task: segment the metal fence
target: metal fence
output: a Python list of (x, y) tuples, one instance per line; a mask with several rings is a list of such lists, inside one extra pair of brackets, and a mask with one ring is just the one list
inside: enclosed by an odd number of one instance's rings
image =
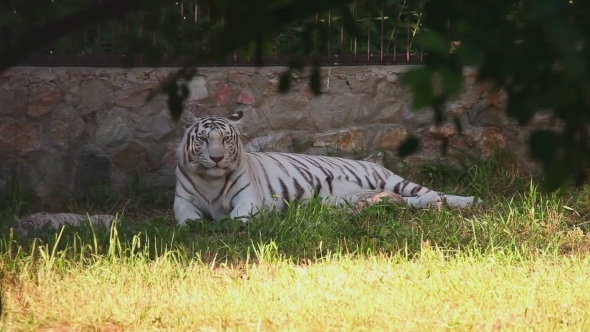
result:
[[(398, 64), (411, 63), (421, 63), (424, 59), (424, 53), (413, 41), (422, 24), (424, 0), (358, 0), (350, 4), (351, 13), (358, 29), (356, 38), (348, 36), (343, 26), (343, 14), (339, 9), (316, 14), (307, 20), (291, 25), (268, 39), (261, 65), (284, 65), (295, 56), (312, 54), (318, 57), (322, 65)], [(153, 21), (153, 13), (134, 13), (127, 16), (124, 21), (104, 23), (75, 32), (21, 62), (25, 66), (122, 66), (129, 60), (130, 52), (140, 39), (161, 53), (160, 63), (164, 66), (180, 66), (189, 55), (199, 53), (206, 54), (210, 45), (210, 31), (224, 28), (224, 22), (212, 22), (208, 8), (200, 8), (195, 1), (179, 0), (163, 10), (162, 15), (178, 19), (176, 35), (179, 39), (172, 42), (160, 34), (157, 29), (145, 28)], [(227, 62), (222, 65), (246, 66), (254, 64), (253, 47), (246, 47), (227, 54)], [(136, 53), (132, 56), (134, 66), (150, 65), (149, 54)], [(207, 59), (197, 63), (201, 66), (215, 66), (220, 64), (213, 60)]]
[[(199, 59), (196, 64), (200, 66), (210, 66), (229, 65), (246, 66), (255, 64), (253, 45), (230, 52), (221, 63), (212, 59), (210, 55), (213, 32), (225, 27), (224, 19), (211, 12), (212, 8), (200, 8), (195, 0), (173, 0), (168, 6), (146, 12), (135, 12), (126, 16), (124, 20), (99, 24), (75, 31), (19, 63), (25, 66), (120, 66), (132, 63), (136, 66), (150, 66), (154, 61), (152, 54), (158, 54), (158, 64), (165, 66), (182, 66), (187, 59)], [(421, 30), (425, 15), (424, 5), (427, 0), (356, 0), (348, 5), (357, 31), (356, 37), (348, 35), (344, 27), (343, 10), (334, 10), (316, 13), (307, 19), (290, 25), (272, 36), (266, 36), (262, 65), (286, 65), (293, 57), (314, 55), (323, 66), (337, 65), (394, 64), (422, 63), (427, 55), (415, 42), (416, 35)], [(42, 26), (43, 22), (36, 22), (19, 16), (19, 11), (11, 9), (10, 4), (20, 2), (15, 0), (0, 4), (0, 49), (7, 43), (14, 45), (18, 43), (16, 31), (23, 27), (21, 21)], [(582, 1), (563, 1), (569, 19), (589, 30), (587, 10)], [(69, 12), (103, 0), (51, 0), (51, 13)], [(517, 16), (523, 16), (526, 0), (522, 0), (510, 15), (517, 33), (519, 29)], [(158, 24), (163, 18), (173, 29), (172, 34), (163, 34)], [(151, 53), (139, 50), (138, 46), (148, 46), (157, 51)], [(453, 34), (453, 22), (447, 22), (449, 37)]]

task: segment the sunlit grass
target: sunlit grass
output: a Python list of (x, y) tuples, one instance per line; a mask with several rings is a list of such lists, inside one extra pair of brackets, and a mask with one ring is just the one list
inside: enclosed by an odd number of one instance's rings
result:
[(0, 260), (3, 313), (0, 330), (173, 330), (177, 331), (252, 330), (335, 330), (406, 331), (457, 330), (461, 331), (516, 330), (554, 331), (587, 330), (590, 326), (590, 237), (587, 233), (590, 208), (589, 191), (585, 189), (549, 195), (543, 194), (530, 178), (511, 168), (506, 159), (499, 157), (463, 172), (454, 172), (439, 166), (424, 167), (420, 181), (431, 187), (462, 194), (479, 195), (486, 199), (483, 205), (467, 209), (414, 210), (399, 206), (375, 206), (355, 215), (314, 202), (306, 206), (293, 206), (283, 214), (265, 214), (245, 228), (231, 221), (197, 224), (187, 228), (176, 228), (170, 210), (149, 214), (150, 207), (166, 200), (144, 192), (132, 194), (125, 200), (105, 199), (105, 206), (74, 203), (71, 210), (97, 212), (105, 209), (124, 212), (110, 231), (87, 226), (63, 228), (57, 232), (41, 232), (26, 238), (11, 232), (10, 206), (4, 210), (4, 234), (0, 239)]
[(212, 266), (195, 261), (177, 261), (171, 257), (156, 260), (134, 259), (101, 259), (90, 265), (76, 264), (60, 269), (55, 262), (43, 268), (21, 271), (16, 282), (5, 290), (6, 313), (4, 319), (5, 328), (33, 327), (106, 328), (110, 325), (139, 330), (158, 328), (191, 331), (203, 329), (212, 330), (413, 330), (418, 331), (456, 328), (463, 330), (529, 329), (540, 330), (582, 330), (590, 324), (590, 295), (589, 260), (581, 257), (526, 257), (515, 253), (478, 256), (466, 254), (446, 259), (439, 251), (426, 251), (414, 260), (399, 255), (355, 258), (337, 256), (309, 265), (296, 265), (284, 260), (237, 266)]

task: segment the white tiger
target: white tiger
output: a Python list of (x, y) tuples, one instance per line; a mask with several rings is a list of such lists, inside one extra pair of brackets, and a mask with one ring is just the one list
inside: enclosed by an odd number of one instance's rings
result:
[(289, 201), (298, 200), (305, 201), (317, 194), (329, 204), (342, 205), (346, 202), (362, 206), (384, 197), (394, 200), (404, 200), (408, 205), (425, 208), (434, 205), (439, 205), (444, 197), (450, 206), (464, 207), (474, 202), (474, 196), (468, 197), (441, 194), (404, 179), (376, 163), (333, 157), (287, 153), (245, 152), (239, 137), (238, 125), (244, 113), (239, 111), (229, 117), (207, 116), (198, 118), (187, 128), (177, 151), (179, 161), (175, 170), (177, 179), (174, 206), (175, 217), (180, 225), (185, 225), (187, 220), (204, 218), (216, 220), (225, 215), (247, 222), (250, 215), (265, 209), (283, 210)]

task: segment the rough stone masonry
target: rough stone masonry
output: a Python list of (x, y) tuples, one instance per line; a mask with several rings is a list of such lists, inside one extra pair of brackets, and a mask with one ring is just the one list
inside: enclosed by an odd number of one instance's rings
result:
[[(438, 135), (446, 136), (450, 143), (449, 156), (442, 161), (452, 163), (454, 156), (468, 154), (486, 158), (496, 150), (508, 148), (524, 156), (527, 128), (518, 127), (504, 116), (505, 95), (487, 90), (486, 85), (476, 85), (472, 70), (465, 70), (466, 83), (464, 96), (447, 106), (447, 113), (459, 116), (465, 133), (459, 134), (450, 123), (438, 128), (433, 127), (432, 112), (410, 110), (410, 92), (398, 84), (398, 76), (411, 66), (326, 67), (322, 71), (322, 96), (314, 97), (309, 88), (307, 77), (297, 77), (287, 95), (278, 93), (278, 80), (283, 67), (259, 68), (201, 68), (198, 75), (189, 83), (190, 91), (182, 121), (189, 122), (191, 115), (217, 114), (226, 116), (239, 109), (244, 111), (243, 140), (248, 151), (288, 151), (315, 154), (340, 155), (357, 158), (379, 151), (393, 152), (410, 133), (421, 138), (421, 151), (403, 161), (415, 166), (440, 158)], [(149, 102), (145, 99), (172, 75), (175, 69), (67, 68), (14, 68), (0, 75), (0, 191), (17, 174), (23, 188), (31, 189), (48, 203), (56, 203), (102, 181), (121, 189), (137, 172), (152, 187), (174, 189), (175, 151), (182, 135), (182, 124), (171, 120), (164, 95), (160, 94)], [(531, 126), (547, 125), (548, 117), (538, 117)]]

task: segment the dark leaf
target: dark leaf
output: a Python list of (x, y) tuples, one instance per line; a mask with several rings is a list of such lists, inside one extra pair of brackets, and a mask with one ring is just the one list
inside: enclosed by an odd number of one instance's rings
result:
[(351, 37), (354, 38), (358, 36), (357, 27), (356, 28), (356, 23), (348, 7), (346, 6), (341, 6), (340, 9), (342, 13), (342, 22), (344, 31)]
[(419, 147), (419, 139), (414, 136), (410, 135), (399, 147), (397, 152), (398, 156), (403, 158), (404, 157), (408, 156), (418, 151)]
[(319, 96), (321, 93), (321, 84), (320, 69), (319, 62), (316, 61), (313, 65), (312, 68), (312, 72), (310, 76), (310, 87), (315, 96)]
[(445, 117), (444, 106), (448, 97), (444, 94), (434, 98), (434, 99), (431, 106), (432, 106), (434, 114), (434, 121), (435, 125), (440, 125), (445, 121)]
[(441, 66), (438, 70), (439, 73), (446, 92), (449, 96), (459, 96), (462, 89), (463, 79), (463, 75), (461, 67), (457, 66), (451, 66), (447, 65), (445, 66)]
[(190, 93), (188, 86), (186, 84), (182, 84), (180, 88), (181, 88), (181, 93), (180, 97), (183, 102), (189, 95)]
[(279, 81), (279, 92), (284, 93), (288, 92), (291, 86), (291, 72), (292, 71), (288, 70), (281, 74)]
[(262, 34), (258, 33), (255, 38), (255, 56), (256, 60), (255, 63), (257, 67), (261, 66), (262, 64), (263, 50), (263, 41)]
[(424, 67), (421, 68), (413, 69), (406, 72), (401, 76), (400, 82), (401, 84), (410, 88), (414, 94), (412, 105), (414, 109), (419, 109), (431, 106), (434, 100), (434, 93), (431, 80), (432, 78), (432, 71)]
[(449, 142), (447, 137), (445, 136), (444, 135), (441, 139), (441, 145), (440, 143), (441, 152), (442, 156), (446, 156), (448, 151), (448, 146)]
[(558, 150), (561, 146), (561, 137), (558, 133), (547, 130), (537, 130), (532, 132), (529, 139), (529, 143), (530, 153), (533, 158), (545, 164), (550, 164), (556, 159)]
[(463, 131), (461, 121), (457, 115), (454, 115), (452, 119), (455, 127), (458, 134), (461, 135), (463, 134)]
[(529, 19), (532, 21), (544, 21), (552, 18), (559, 9), (560, 6), (564, 3), (563, 1), (547, 0), (530, 0), (530, 4)]
[(415, 41), (419, 44), (423, 46), (429, 52), (440, 54), (448, 54), (451, 47), (450, 40), (446, 36), (440, 35), (434, 31), (427, 31), (419, 34), (415, 37)]
[(525, 92), (513, 93), (509, 93), (508, 104), (506, 110), (506, 114), (511, 117), (517, 119), (520, 125), (525, 125), (533, 117), (534, 113), (530, 97), (530, 92), (526, 91)]
[(456, 50), (457, 61), (462, 65), (467, 66), (479, 66), (484, 62), (485, 58), (485, 54), (482, 50), (471, 43), (467, 42), (463, 42)]
[(179, 120), (182, 113), (182, 99), (178, 95), (177, 91), (175, 92), (174, 90), (170, 90), (168, 94), (168, 106), (170, 110), (170, 113), (173, 119), (173, 120), (177, 121)]
[(123, 59), (123, 67), (126, 68), (130, 68), (134, 67), (134, 54), (127, 54)]
[(290, 69), (295, 70), (300, 72), (303, 71), (304, 63), (300, 58), (294, 58), (289, 61), (288, 65)]
[(543, 183), (547, 191), (552, 192), (564, 186), (571, 178), (571, 173), (570, 173), (566, 163), (562, 161), (554, 161), (544, 167), (544, 178)]

